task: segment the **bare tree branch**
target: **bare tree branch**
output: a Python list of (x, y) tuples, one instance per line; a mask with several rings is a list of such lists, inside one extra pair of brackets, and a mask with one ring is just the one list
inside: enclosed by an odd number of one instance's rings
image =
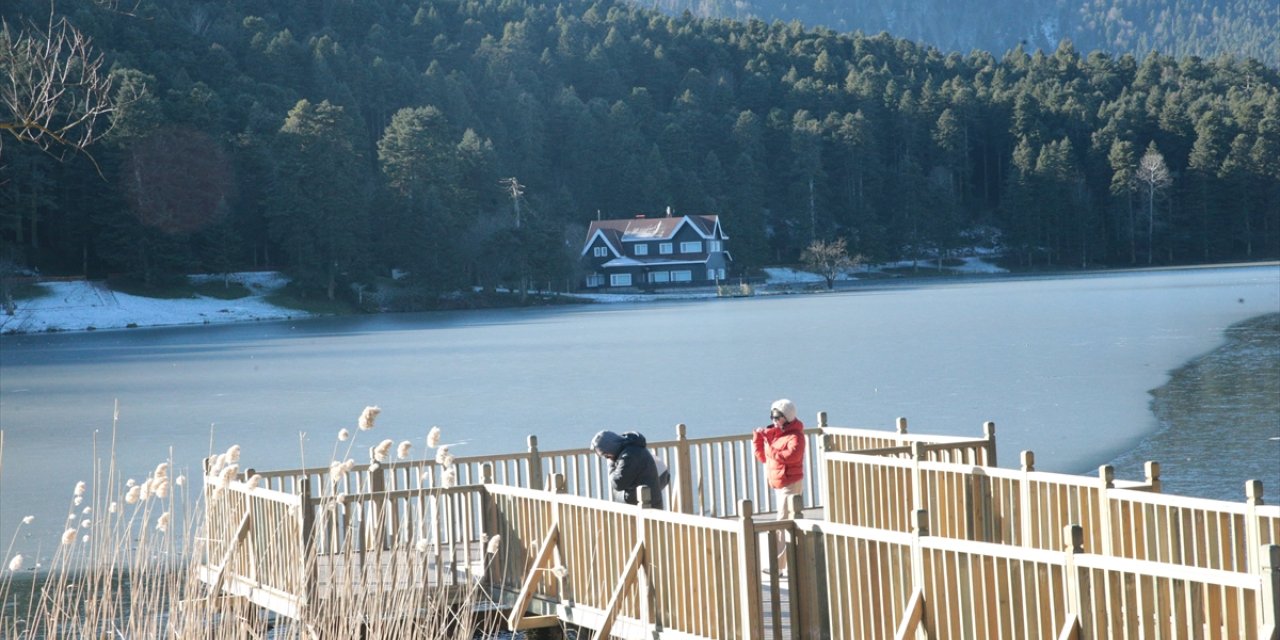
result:
[(89, 155), (86, 149), (110, 129), (110, 115), (117, 107), (111, 96), (112, 80), (103, 68), (103, 56), (94, 50), (91, 41), (64, 17), (58, 18), (51, 12), (47, 28), (43, 29), (33, 23), (16, 32), (6, 21), (0, 21), (0, 160), (6, 139), (14, 139), (20, 144), (31, 144), (61, 160), (78, 153)]

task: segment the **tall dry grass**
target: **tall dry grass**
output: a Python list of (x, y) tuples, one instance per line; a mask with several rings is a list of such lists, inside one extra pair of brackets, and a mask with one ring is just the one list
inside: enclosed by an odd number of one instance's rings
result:
[[(213, 589), (198, 578), (200, 567), (217, 566), (231, 541), (207, 520), (223, 506), (218, 501), (246, 498), (258, 490), (258, 479), (241, 472), (239, 446), (211, 457), (193, 482), (173, 472), (173, 459), (161, 461), (141, 478), (127, 478), (116, 465), (114, 423), (111, 442), (100, 451), (94, 442), (94, 475), (67, 488), (68, 526), (60, 538), (46, 543), (55, 549), (47, 565), (37, 568), (12, 551), (26, 518), (12, 536), (0, 567), (0, 637), (15, 640), (46, 638), (252, 638), (293, 639), (342, 638), (452, 640), (493, 636), (497, 631), (473, 610), (494, 606), (482, 585), (483, 574), (500, 548), (495, 538), (473, 566), (449, 566), (436, 556), (440, 546), (421, 536), (387, 535), (361, 520), (335, 517), (356, 497), (332, 491), (315, 522), (313, 540), (303, 542), (303, 557), (274, 559), (295, 565), (300, 576), (325, 574), (327, 586), (322, 601), (315, 592), (302, 620), (279, 616)], [(344, 429), (338, 436), (330, 469), (335, 482), (350, 467), (358, 433), (373, 429), (379, 410), (370, 406), (360, 417), (354, 434)], [(449, 593), (428, 586), (427, 570), (455, 572), (467, 576)], [(439, 442), (438, 427), (425, 438), (429, 448), (435, 448), (435, 464), (449, 466), (453, 458)], [(393, 558), (391, 574), (372, 568), (367, 540), (388, 541), (372, 549), (379, 558)], [(390, 439), (370, 448), (371, 465), (387, 461), (393, 453)], [(436, 494), (448, 487), (423, 487), (423, 504), (436, 504)], [(354, 528), (336, 548), (332, 535), (338, 526)], [(393, 452), (402, 459), (410, 455), (412, 444), (405, 439)], [(3, 470), (4, 435), (0, 431), (0, 478)], [(256, 541), (259, 553), (271, 547), (270, 539)], [(302, 517), (295, 508), (288, 517)], [(328, 550), (322, 559), (315, 550)]]

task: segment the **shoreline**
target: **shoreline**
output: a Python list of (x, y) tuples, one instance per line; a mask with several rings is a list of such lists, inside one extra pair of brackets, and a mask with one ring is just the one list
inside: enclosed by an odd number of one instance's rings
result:
[(1170, 372), (1167, 383), (1150, 391), (1150, 406), (1158, 427), (1107, 463), (1114, 467), (1117, 477), (1142, 478), (1146, 460), (1159, 462), (1164, 493), (1243, 502), (1245, 480), (1261, 480), (1271, 503), (1280, 492), (1280, 312), (1272, 312), (1237, 322), (1224, 330), (1224, 342), (1211, 350), (1199, 355)]
[[(266, 300), (290, 281), (278, 272), (244, 272), (232, 274), (230, 279), (249, 289), (250, 295), (233, 300), (196, 296), (189, 298), (150, 298), (114, 291), (95, 281), (62, 281), (39, 283), (50, 292), (39, 297), (18, 301), (15, 316), (0, 315), (0, 339), (6, 336), (87, 332), (222, 324), (234, 322), (286, 321), (332, 317), (275, 305)], [(935, 267), (922, 267), (908, 275), (898, 271), (910, 267), (910, 262), (881, 265), (860, 272), (875, 275), (859, 279), (857, 271), (836, 281), (833, 289), (828, 290), (822, 277), (811, 273), (782, 268), (765, 269), (769, 278), (745, 295), (722, 295), (716, 286), (646, 292), (564, 293), (547, 294), (571, 304), (607, 304), (843, 293), (861, 290), (992, 279), (1022, 281), (1046, 278), (1091, 277), (1115, 274), (1280, 265), (1280, 261), (1085, 270), (1009, 271), (989, 263), (981, 256), (964, 258), (962, 265), (938, 271)], [(189, 276), (195, 281), (222, 277), (205, 274)], [(739, 285), (722, 285), (732, 290)]]

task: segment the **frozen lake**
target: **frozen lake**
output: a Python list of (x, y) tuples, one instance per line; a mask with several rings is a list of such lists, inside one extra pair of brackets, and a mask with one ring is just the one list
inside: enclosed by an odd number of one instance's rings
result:
[[(860, 286), (830, 294), (353, 317), (160, 329), (0, 337), (0, 428), (4, 434), (0, 476), (0, 536), (8, 538), (24, 515), (37, 515), (14, 551), (50, 550), (64, 527), (75, 482), (92, 478), (95, 453), (104, 460), (110, 450), (114, 403), (120, 407), (115, 449), (120, 476), (139, 480), (171, 455), (180, 472), (193, 477), (201, 457), (239, 443), (243, 450), (242, 467), (265, 469), (324, 465), (347, 449), (336, 433), (354, 425), (366, 404), (383, 408), (375, 430), (356, 434), (354, 458), (384, 438), (412, 441), (419, 456), (428, 430), (438, 424), (457, 455), (521, 450), (528, 434), (538, 435), (542, 449), (584, 447), (597, 429), (640, 430), (652, 440), (674, 439), (675, 423), (687, 423), (691, 437), (745, 432), (766, 422), (769, 402), (784, 395), (795, 400), (806, 423), (825, 410), (832, 425), (891, 429), (896, 416), (906, 416), (913, 432), (979, 436), (984, 420), (996, 422), (1001, 466), (1017, 467), (1019, 450), (1034, 450), (1039, 470), (1086, 473), (1134, 448), (1157, 428), (1149, 392), (1168, 383), (1170, 372), (1220, 345), (1228, 325), (1280, 309), (1280, 266), (1266, 265), (1026, 278), (974, 278)], [(1240, 487), (1238, 454), (1208, 465), (1223, 483)], [(1280, 461), (1280, 443), (1263, 436), (1245, 455)], [(1278, 405), (1253, 416), (1265, 425), (1280, 424)], [(1227, 433), (1233, 426), (1206, 424)], [(1269, 498), (1280, 493), (1270, 481)]]

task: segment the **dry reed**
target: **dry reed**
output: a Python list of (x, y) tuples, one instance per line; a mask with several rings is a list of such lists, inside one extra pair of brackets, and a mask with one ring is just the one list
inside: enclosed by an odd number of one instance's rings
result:
[[(94, 476), (72, 488), (67, 527), (47, 566), (36, 569), (9, 544), (0, 571), (0, 637), (24, 640), (42, 638), (271, 638), (275, 640), (359, 637), (377, 639), (470, 640), (496, 633), (472, 613), (478, 607), (495, 606), (482, 585), (490, 563), (502, 551), (499, 537), (486, 538), (478, 531), (460, 534), (455, 506), (472, 494), (453, 489), (452, 457), (444, 446), (436, 455), (446, 480), (443, 487), (424, 486), (409, 501), (414, 527), (374, 508), (359, 490), (368, 490), (368, 479), (357, 479), (352, 496), (337, 490), (354, 468), (352, 459), (334, 460), (329, 469), (330, 486), (312, 503), (279, 511), (286, 527), (268, 532), (252, 526), (244, 546), (227, 551), (239, 543), (227, 527), (253, 511), (256, 527), (266, 527), (258, 498), (282, 495), (259, 476), (243, 477), (238, 445), (207, 459), (202, 484), (192, 496), (181, 474), (172, 479), (173, 460), (162, 461), (142, 482), (126, 478), (116, 464), (114, 423), (111, 442), (100, 459), (95, 436)], [(236, 575), (249, 553), (262, 554), (289, 576), (289, 584), (304, 590), (301, 620), (272, 614), (226, 594), (225, 585), (245, 577)], [(230, 558), (224, 589), (216, 594), (207, 582), (226, 558)], [(379, 410), (369, 406), (358, 421), (359, 431), (371, 429)], [(313, 537), (302, 541), (303, 510), (314, 512)], [(374, 458), (388, 459), (390, 439), (376, 446)], [(276, 536), (284, 532), (296, 533), (296, 544), (283, 544)], [(440, 432), (436, 426), (428, 438), (429, 448), (437, 445)], [(352, 433), (344, 429), (337, 439), (355, 445)], [(408, 456), (407, 440), (396, 449), (399, 458)], [(4, 441), (0, 430), (0, 462)], [(25, 517), (18, 529), (32, 521)]]

